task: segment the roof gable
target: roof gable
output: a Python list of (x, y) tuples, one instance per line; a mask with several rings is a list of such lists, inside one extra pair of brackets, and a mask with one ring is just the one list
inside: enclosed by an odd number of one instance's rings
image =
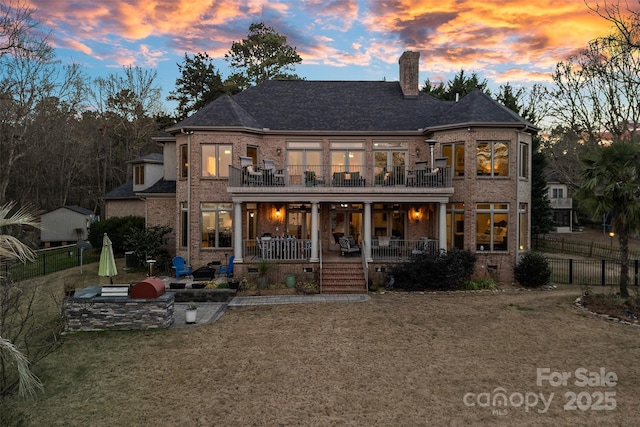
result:
[(516, 113), (493, 99), (479, 89), (475, 89), (457, 102), (453, 103), (444, 113), (438, 121), (440, 126), (455, 124), (479, 124), (484, 123), (488, 124), (495, 123), (504, 125), (510, 123), (534, 126), (525, 120)]
[(198, 111), (188, 118), (178, 123), (174, 128), (188, 127), (193, 126), (212, 126), (258, 128), (263, 127), (229, 95), (222, 95)]

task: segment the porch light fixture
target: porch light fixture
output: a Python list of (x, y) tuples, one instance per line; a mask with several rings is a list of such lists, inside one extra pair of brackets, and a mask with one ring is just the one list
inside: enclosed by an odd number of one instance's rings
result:
[(420, 151), (419, 147), (416, 147), (416, 156), (419, 156), (420, 155)]
[(276, 150), (277, 155), (280, 156), (282, 152), (282, 148), (280, 147), (279, 146)]
[(250, 217), (253, 218), (254, 218), (255, 214), (255, 212), (251, 211), (249, 214)]
[(410, 219), (416, 222), (418, 222), (422, 220), (422, 213), (421, 209), (412, 208), (411, 212), (410, 213)]

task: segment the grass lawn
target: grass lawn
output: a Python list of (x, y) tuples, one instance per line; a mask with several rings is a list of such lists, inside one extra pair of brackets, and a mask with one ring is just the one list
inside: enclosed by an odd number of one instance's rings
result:
[[(82, 333), (65, 336), (59, 349), (36, 366), (34, 371), (45, 383), (45, 392), (32, 401), (9, 399), (0, 404), (27, 416), (27, 425), (40, 426), (275, 426), (326, 425), (389, 426), (448, 425), (634, 425), (640, 417), (637, 397), (640, 391), (640, 328), (622, 325), (586, 313), (571, 304), (581, 291), (577, 286), (548, 291), (416, 294), (397, 293), (373, 294), (367, 303), (267, 306), (229, 310), (217, 322), (192, 328), (145, 332)], [(537, 384), (537, 369), (570, 373), (566, 385)], [(505, 406), (478, 406), (502, 391), (513, 401)], [(601, 367), (617, 376), (616, 385), (596, 386)], [(586, 368), (593, 385), (577, 386), (576, 370)], [(538, 405), (524, 409), (519, 395)], [(541, 396), (549, 403), (546, 412)]]

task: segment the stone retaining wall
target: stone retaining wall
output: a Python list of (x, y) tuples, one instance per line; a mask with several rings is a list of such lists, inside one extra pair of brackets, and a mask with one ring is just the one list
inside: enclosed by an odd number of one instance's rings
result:
[[(132, 299), (128, 297), (100, 297), (99, 286), (76, 292), (74, 296), (66, 298), (64, 304), (65, 332), (116, 330), (141, 330), (163, 328), (168, 328), (174, 321), (174, 310), (175, 296), (173, 292), (168, 292), (155, 299)], [(97, 292), (92, 288), (98, 288)]]

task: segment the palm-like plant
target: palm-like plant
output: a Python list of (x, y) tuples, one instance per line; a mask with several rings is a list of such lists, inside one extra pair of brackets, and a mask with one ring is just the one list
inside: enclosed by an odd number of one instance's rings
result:
[[(17, 260), (25, 262), (34, 258), (35, 254), (29, 247), (14, 236), (9, 233), (11, 228), (18, 227), (29, 226), (39, 228), (39, 224), (32, 213), (27, 208), (21, 208), (12, 213), (15, 203), (8, 203), (0, 206), (0, 265), (11, 260)], [(34, 394), (43, 387), (41, 381), (29, 370), (29, 362), (25, 356), (16, 348), (14, 344), (0, 336), (0, 358), (13, 361), (16, 365), (18, 372), (18, 388), (20, 396), (29, 396)], [(0, 287), (4, 285), (0, 280)], [(0, 279), (4, 278), (0, 275)]]
[(634, 141), (616, 141), (609, 146), (599, 147), (587, 153), (583, 160), (584, 168), (581, 172), (582, 186), (575, 195), (586, 212), (591, 213), (594, 219), (598, 220), (610, 212), (612, 213), (612, 226), (618, 236), (621, 256), (620, 295), (624, 298), (628, 298), (629, 268), (630, 263), (628, 241), (630, 233), (640, 227), (640, 145)]

